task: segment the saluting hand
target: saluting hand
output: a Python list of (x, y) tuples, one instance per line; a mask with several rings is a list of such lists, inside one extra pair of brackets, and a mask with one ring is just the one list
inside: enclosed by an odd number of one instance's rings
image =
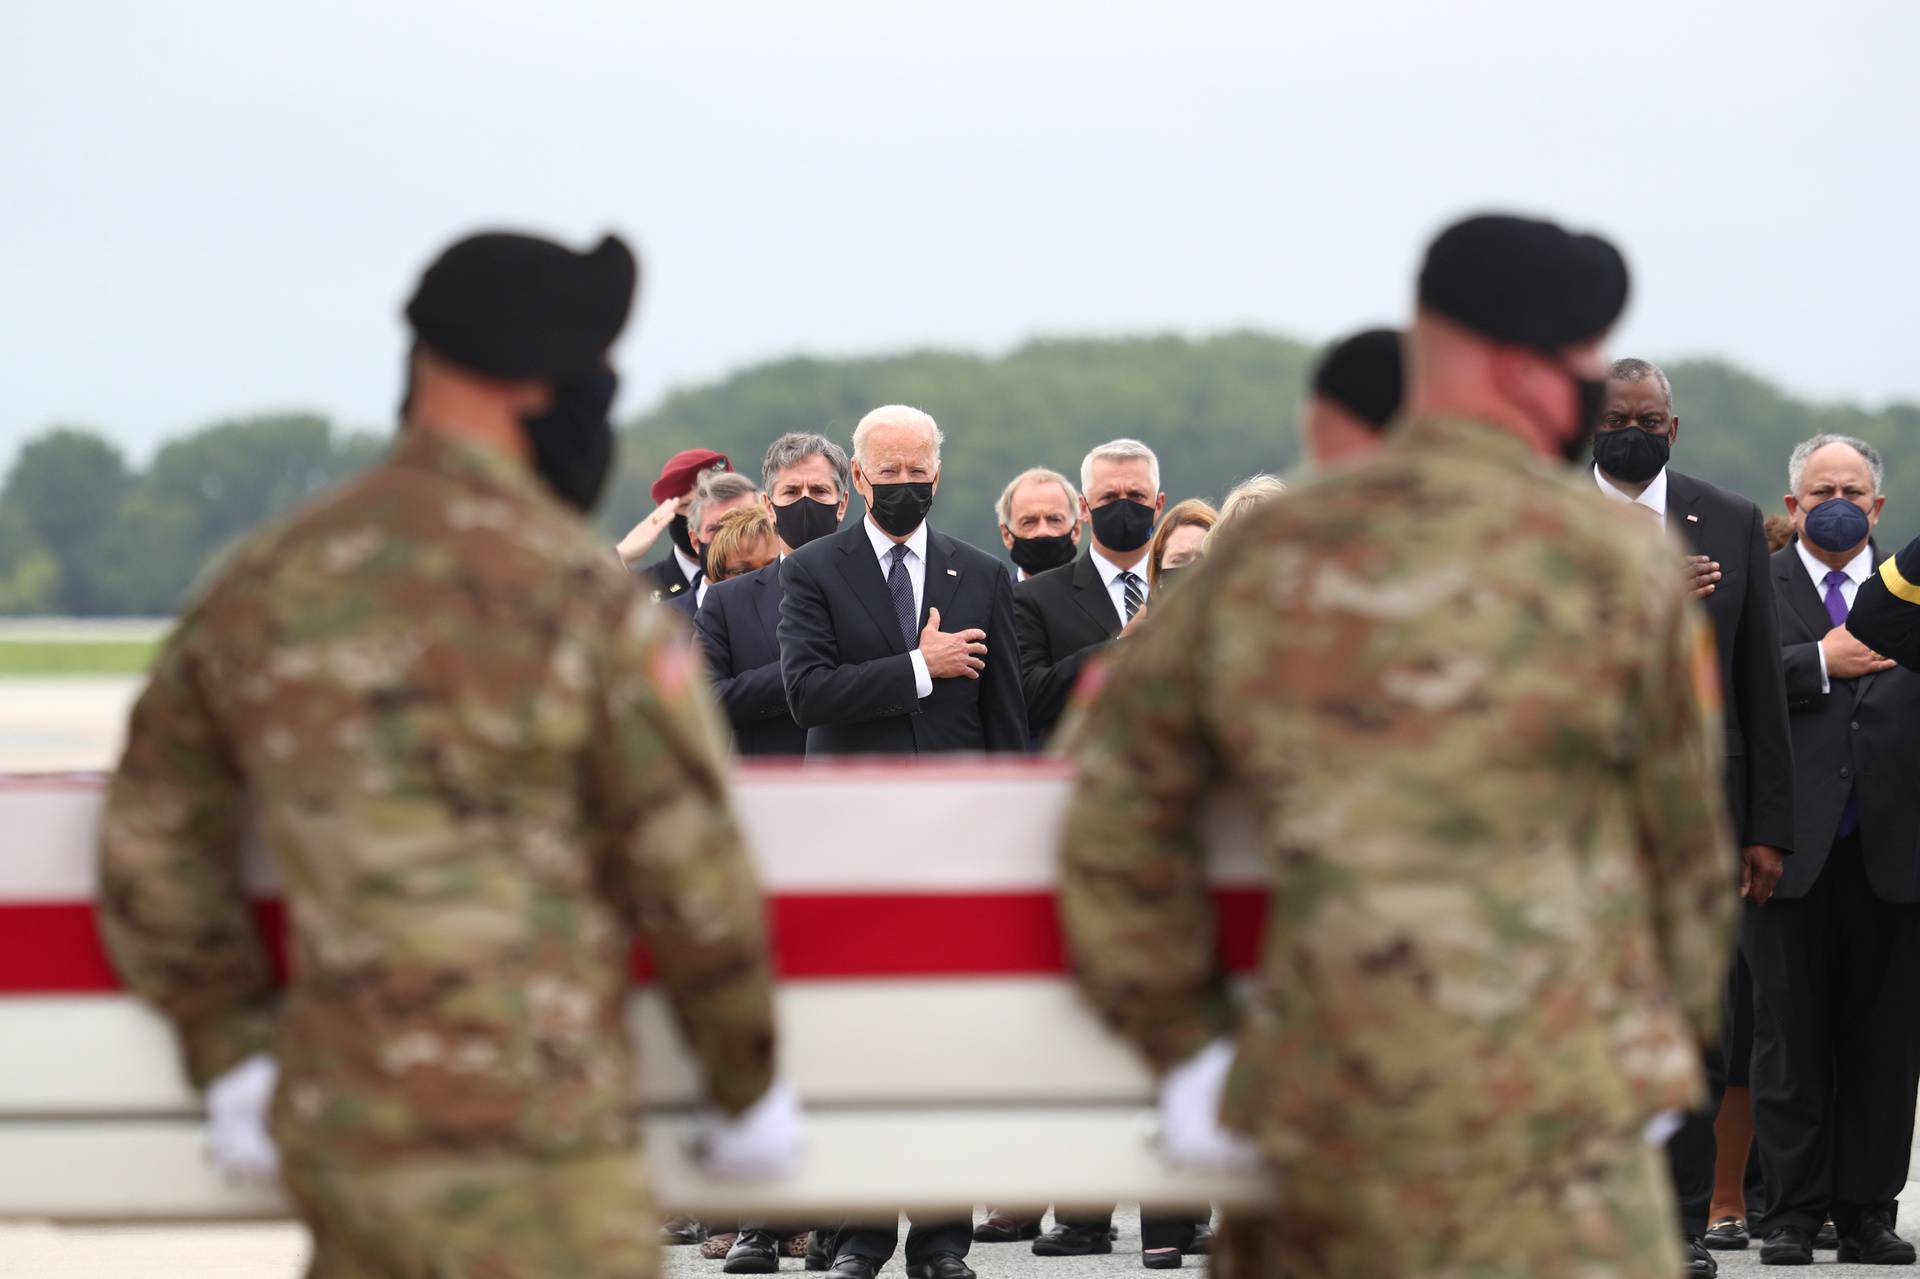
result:
[(927, 623), (919, 638), (919, 646), (929, 674), (934, 679), (964, 677), (977, 680), (984, 669), (984, 658), (988, 650), (985, 642), (985, 630), (971, 628), (952, 633), (940, 631), (940, 615), (937, 609), (930, 609)]
[(660, 534), (676, 516), (682, 514), (690, 504), (691, 494), (664, 501), (631, 529), (615, 547), (623, 563), (630, 564), (645, 555)]

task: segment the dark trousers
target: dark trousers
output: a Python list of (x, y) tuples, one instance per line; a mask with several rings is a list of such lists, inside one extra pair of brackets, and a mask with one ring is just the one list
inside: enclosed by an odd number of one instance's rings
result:
[(1751, 913), (1743, 943), (1755, 988), (1755, 1042), (1751, 1081), (1756, 1137), (1768, 1194), (1767, 1231), (1790, 1225), (1813, 1233), (1830, 1213), (1842, 1234), (1850, 1234), (1865, 1211), (1892, 1213), (1908, 1169), (1920, 1063), (1920, 906), (1880, 901), (1867, 880), (1858, 834), (1838, 839), (1819, 877), (1803, 898), (1773, 901)]
[[(1726, 1088), (1728, 1051), (1724, 1044), (1715, 1044), (1703, 1052), (1702, 1061), (1708, 1092), (1700, 1108), (1688, 1113), (1666, 1146), (1666, 1156), (1677, 1199), (1681, 1233), (1688, 1236), (1703, 1235), (1707, 1228), (1715, 1177), (1717, 1146), (1714, 1125)], [(1723, 1037), (1735, 1027), (1735, 995), (1738, 985), (1731, 970), (1733, 956), (1729, 956), (1729, 975), (1723, 983)]]
[[(964, 1257), (971, 1249), (972, 1213), (968, 1207), (957, 1210), (952, 1216), (942, 1214), (930, 1219), (910, 1219), (905, 1248), (906, 1264), (911, 1267), (925, 1264), (934, 1254), (949, 1253)], [(880, 1267), (894, 1255), (898, 1241), (898, 1220), (892, 1223), (864, 1222), (846, 1222), (840, 1228), (833, 1250), (834, 1256), (857, 1255)]]
[[(1141, 1221), (1141, 1249), (1174, 1248), (1184, 1250), (1192, 1244), (1198, 1228), (1209, 1223), (1211, 1211), (1205, 1206), (1168, 1212), (1150, 1212), (1143, 1205)], [(1083, 1228), (1097, 1232), (1111, 1230), (1114, 1208), (1110, 1205), (1104, 1209), (1058, 1206), (1055, 1211), (1055, 1224)]]

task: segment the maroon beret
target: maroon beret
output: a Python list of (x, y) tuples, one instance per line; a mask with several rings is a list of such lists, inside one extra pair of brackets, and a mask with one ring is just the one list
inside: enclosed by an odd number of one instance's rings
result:
[(732, 467), (726, 455), (707, 449), (689, 449), (678, 453), (668, 460), (651, 489), (652, 500), (657, 503), (684, 496), (693, 490), (701, 473), (708, 470), (731, 471)]

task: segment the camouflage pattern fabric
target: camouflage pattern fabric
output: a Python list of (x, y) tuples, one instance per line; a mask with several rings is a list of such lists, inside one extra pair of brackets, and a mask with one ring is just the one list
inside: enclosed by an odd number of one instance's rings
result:
[[(203, 1084), (254, 1050), (274, 1050), (282, 1068), (273, 1126), (284, 1153), (363, 1168), (408, 1159), (572, 1159), (633, 1148), (639, 1091), (624, 1017), (629, 937), (644, 938), (716, 1104), (738, 1112), (767, 1088), (773, 1056), (769, 958), (760, 893), (723, 792), (723, 737), (689, 641), (667, 612), (645, 602), (608, 552), (528, 471), (503, 455), (415, 429), (386, 464), (242, 547), (163, 647), (108, 796), (100, 854), (102, 933), (122, 978), (178, 1026), (192, 1080)], [(244, 904), (237, 851), (248, 806), (283, 880), (291, 940), (289, 987), (278, 1002)]]
[(308, 1279), (654, 1279), (662, 1270), (657, 1226), (637, 1161), (615, 1155), (551, 1161), (414, 1161), (383, 1169), (343, 1170), (336, 1165), (295, 1161), (286, 1168), (286, 1182), (304, 1217), (315, 1225), (315, 1259)]
[(1630, 1135), (1614, 1141), (1592, 1143), (1545, 1168), (1514, 1169), (1504, 1176), (1402, 1180), (1371, 1178), (1337, 1181), (1307, 1176), (1287, 1184), (1276, 1217), (1228, 1215), (1214, 1244), (1211, 1263), (1220, 1279), (1583, 1279), (1669, 1279), (1683, 1273), (1678, 1240), (1671, 1218), (1672, 1190), (1661, 1154)]
[[(1687, 601), (1677, 546), (1646, 521), (1626, 516), (1506, 432), (1467, 420), (1414, 420), (1370, 463), (1296, 487), (1235, 528), (1117, 655), (1067, 738), (1080, 773), (1063, 840), (1061, 912), (1077, 976), (1096, 1009), (1159, 1068), (1184, 1059), (1222, 1033), (1239, 1037), (1223, 1118), (1254, 1137), (1289, 1187), (1313, 1178), (1407, 1189), (1455, 1178), (1482, 1183), (1553, 1168), (1568, 1152), (1631, 1139), (1657, 1110), (1688, 1105), (1699, 1092), (1698, 1044), (1714, 1035), (1736, 893), (1719, 777), (1716, 675), (1705, 619)], [(1230, 788), (1250, 803), (1273, 890), (1259, 973), (1243, 1010), (1233, 1009), (1214, 953), (1213, 920), (1193, 818), (1206, 795)]]

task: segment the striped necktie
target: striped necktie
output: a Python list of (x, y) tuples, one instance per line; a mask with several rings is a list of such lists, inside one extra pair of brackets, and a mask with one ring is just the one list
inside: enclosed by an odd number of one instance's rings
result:
[(1123, 587), (1125, 621), (1130, 623), (1144, 604), (1144, 595), (1141, 590), (1141, 579), (1131, 571), (1124, 570), (1117, 576)]

